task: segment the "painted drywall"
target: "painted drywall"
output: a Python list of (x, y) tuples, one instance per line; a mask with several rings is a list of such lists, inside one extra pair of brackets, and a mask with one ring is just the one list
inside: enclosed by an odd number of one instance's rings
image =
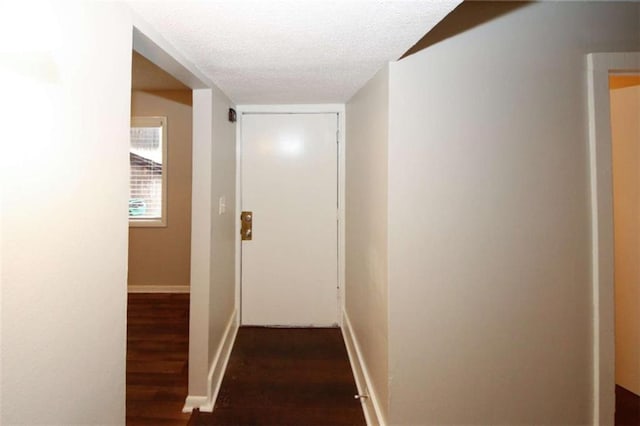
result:
[[(225, 330), (233, 315), (235, 307), (235, 157), (236, 150), (235, 125), (226, 121), (230, 102), (223, 92), (214, 87), (210, 89), (198, 89), (193, 91), (193, 181), (192, 204), (190, 336), (189, 359), (189, 397), (186, 405), (209, 404), (212, 384), (210, 373), (219, 366), (213, 365), (218, 349), (223, 342)], [(219, 200), (224, 196), (225, 212), (219, 215)]]
[(191, 265), (189, 354), (189, 373), (188, 392), (191, 397), (195, 396), (206, 399), (208, 392), (207, 376), (209, 371), (209, 296), (211, 284), (211, 270), (209, 262), (211, 255), (211, 215), (213, 211), (211, 186), (212, 182), (212, 163), (213, 97), (210, 89), (198, 89), (192, 91), (193, 111), (192, 179), (192, 224), (191, 247)]
[(640, 255), (640, 86), (631, 86), (610, 91), (613, 174), (614, 228), (615, 328), (615, 369), (616, 383), (635, 393), (640, 395), (640, 268), (638, 262)]
[(146, 91), (191, 90), (191, 89), (154, 63), (135, 50), (132, 53), (132, 91)]
[(41, 2), (37, 7), (19, 2), (3, 2), (0, 6), (0, 85), (2, 92), (3, 137), (0, 142), (1, 151), (2, 217), (2, 354), (2, 408), (0, 419), (1, 424), (118, 425), (125, 424), (125, 379), (128, 158), (132, 31), (129, 9), (115, 3), (75, 3)]
[(190, 278), (191, 197), (192, 173), (192, 90), (171, 90), (169, 91), (133, 91), (131, 101), (131, 115), (136, 116), (166, 116), (168, 132), (168, 166), (167, 227), (130, 227), (129, 240), (128, 284), (136, 286), (189, 286)]
[[(211, 275), (209, 301), (209, 365), (213, 362), (225, 330), (235, 306), (235, 243), (238, 234), (235, 227), (236, 214), (235, 210), (236, 178), (236, 133), (235, 124), (228, 121), (228, 109), (233, 106), (227, 96), (219, 89), (213, 88), (213, 141), (211, 166), (212, 170), (211, 189), (212, 208), (211, 213), (211, 246), (210, 261)], [(222, 197), (226, 210), (220, 215), (219, 205)]]
[(640, 86), (640, 74), (616, 74), (610, 76), (609, 81), (609, 90), (620, 89), (628, 87), (636, 86)]
[[(390, 67), (389, 182), (389, 326), (390, 424), (586, 424), (591, 422), (592, 326), (590, 244), (590, 214), (585, 72), (585, 54), (594, 51), (624, 51), (639, 50), (639, 5), (631, 3), (549, 2), (524, 4), (501, 16), (503, 3), (466, 2), (442, 22), (451, 31), (448, 37)], [(473, 20), (488, 10), (497, 18), (479, 24)]]
[(352, 326), (352, 333), (360, 348), (364, 363), (370, 375), (372, 387), (368, 393), (375, 393), (384, 419), (388, 409), (388, 315), (387, 236), (388, 88), (388, 66), (386, 66), (348, 101), (346, 108), (346, 135), (348, 142), (346, 146), (345, 182), (346, 206), (345, 211), (346, 225), (345, 248), (345, 311)]

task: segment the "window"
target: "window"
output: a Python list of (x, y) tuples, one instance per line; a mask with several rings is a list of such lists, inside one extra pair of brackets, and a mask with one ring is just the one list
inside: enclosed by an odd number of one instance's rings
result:
[(130, 226), (166, 226), (167, 184), (167, 117), (132, 117), (130, 136), (130, 179), (129, 220)]

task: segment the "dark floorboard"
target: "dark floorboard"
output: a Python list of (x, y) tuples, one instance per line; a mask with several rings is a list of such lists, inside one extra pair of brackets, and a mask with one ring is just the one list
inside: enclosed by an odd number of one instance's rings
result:
[(182, 426), (187, 425), (190, 415), (181, 412), (187, 393), (188, 372), (187, 367), (188, 354), (189, 314), (189, 294), (129, 294), (128, 299), (126, 401), (126, 425)]
[(341, 333), (336, 327), (323, 329), (242, 327), (239, 331), (213, 413), (194, 413), (189, 424), (199, 425), (365, 425), (360, 402), (353, 398), (357, 391)]
[[(181, 426), (192, 425), (365, 425), (360, 403), (353, 398), (356, 389), (340, 329), (291, 329), (242, 327), (239, 331), (219, 395), (214, 413), (183, 414), (181, 410), (187, 395), (187, 382), (189, 294), (129, 294), (128, 304), (126, 413), (127, 425)], [(640, 396), (616, 385), (615, 426), (640, 426)]]
[(616, 385), (616, 401), (615, 424), (617, 426), (640, 426), (640, 396), (637, 395), (620, 386)]

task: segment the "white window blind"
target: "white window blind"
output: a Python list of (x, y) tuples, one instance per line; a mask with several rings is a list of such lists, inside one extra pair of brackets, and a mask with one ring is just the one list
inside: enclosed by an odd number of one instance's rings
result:
[(130, 184), (129, 217), (131, 224), (142, 226), (162, 226), (166, 224), (166, 183), (167, 179), (166, 166), (166, 117), (132, 117), (130, 140)]

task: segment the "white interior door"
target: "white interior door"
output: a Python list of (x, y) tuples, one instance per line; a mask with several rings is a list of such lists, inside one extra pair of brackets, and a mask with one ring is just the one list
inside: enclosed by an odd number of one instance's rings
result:
[(242, 211), (252, 211), (252, 240), (242, 241), (241, 303), (242, 324), (274, 326), (327, 326), (337, 324), (337, 165), (338, 159), (337, 130), (337, 114), (242, 114), (242, 156), (241, 161)]

